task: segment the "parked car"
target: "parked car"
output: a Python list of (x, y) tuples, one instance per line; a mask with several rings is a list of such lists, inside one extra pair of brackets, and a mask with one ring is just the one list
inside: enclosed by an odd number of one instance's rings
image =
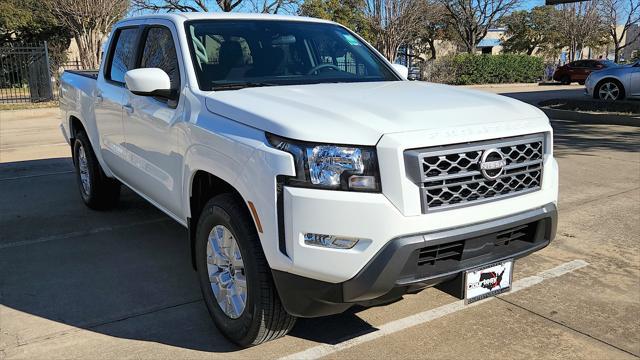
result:
[(585, 90), (586, 94), (603, 100), (618, 100), (626, 98), (640, 98), (640, 59), (635, 64), (609, 68), (591, 73), (587, 79), (585, 85)]
[(286, 335), (298, 317), (316, 317), (340, 313), (357, 304), (372, 306), (399, 300), (403, 294), (439, 284), (444, 290), (471, 302), (509, 290), (514, 260), (546, 247), (556, 235), (559, 168), (553, 154), (553, 137), (548, 118), (539, 109), (510, 98), (462, 88), (406, 80), (408, 69), (393, 65), (355, 33), (336, 23), (316, 19), (273, 15), (192, 13), (184, 14), (156, 14), (122, 20), (112, 29), (100, 70), (91, 73), (65, 72), (61, 80), (62, 131), (71, 147), (81, 199), (91, 209), (105, 209), (115, 206), (123, 183), (187, 229), (191, 256), (205, 303), (215, 324), (226, 337), (245, 347)]
[(408, 72), (408, 76), (407, 79), (412, 81), (416, 81), (421, 80), (422, 75), (421, 68), (419, 67), (411, 67)]
[(616, 63), (610, 60), (577, 60), (558, 67), (554, 72), (553, 79), (567, 85), (573, 82), (577, 82), (582, 85), (585, 83), (586, 79), (591, 72), (604, 69), (618, 66)]

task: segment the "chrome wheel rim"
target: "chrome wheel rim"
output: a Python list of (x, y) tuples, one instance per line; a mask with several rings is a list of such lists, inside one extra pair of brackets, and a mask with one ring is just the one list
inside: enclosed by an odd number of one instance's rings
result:
[(600, 99), (605, 100), (615, 100), (619, 97), (620, 90), (616, 84), (611, 82), (606, 82), (600, 87), (599, 91), (599, 95)]
[(78, 150), (78, 164), (79, 172), (82, 188), (85, 194), (89, 195), (91, 190), (90, 177), (88, 166), (88, 162), (84, 148), (81, 144)]
[(229, 229), (221, 225), (213, 227), (208, 237), (207, 246), (207, 270), (212, 291), (219, 306), (224, 313), (229, 317), (233, 319), (239, 318), (246, 307), (247, 290), (245, 272), (244, 266), (240, 250), (234, 236)]

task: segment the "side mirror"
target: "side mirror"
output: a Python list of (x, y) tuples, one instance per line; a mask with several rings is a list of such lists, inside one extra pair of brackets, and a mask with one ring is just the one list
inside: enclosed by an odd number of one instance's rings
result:
[(127, 87), (133, 94), (141, 96), (154, 96), (169, 99), (173, 99), (176, 97), (175, 90), (171, 90), (171, 84), (169, 76), (162, 69), (156, 68), (140, 68), (125, 72), (125, 82)]
[(404, 79), (407, 79), (409, 74), (409, 70), (406, 66), (399, 64), (392, 64), (393, 69)]

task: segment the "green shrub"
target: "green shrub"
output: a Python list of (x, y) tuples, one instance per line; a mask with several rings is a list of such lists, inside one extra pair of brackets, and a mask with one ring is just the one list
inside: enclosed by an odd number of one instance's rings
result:
[(485, 55), (465, 54), (460, 54), (453, 56), (440, 58), (430, 65), (425, 75), (425, 80), (459, 85), (482, 84), (515, 83), (526, 83), (535, 82), (542, 78), (544, 71), (544, 64), (543, 59), (538, 57), (518, 54)]

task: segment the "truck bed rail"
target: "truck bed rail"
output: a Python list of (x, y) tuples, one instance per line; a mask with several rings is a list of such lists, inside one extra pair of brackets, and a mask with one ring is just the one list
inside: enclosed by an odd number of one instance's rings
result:
[(67, 70), (63, 71), (66, 72), (81, 76), (90, 78), (95, 79), (97, 80), (98, 76), (98, 70)]

